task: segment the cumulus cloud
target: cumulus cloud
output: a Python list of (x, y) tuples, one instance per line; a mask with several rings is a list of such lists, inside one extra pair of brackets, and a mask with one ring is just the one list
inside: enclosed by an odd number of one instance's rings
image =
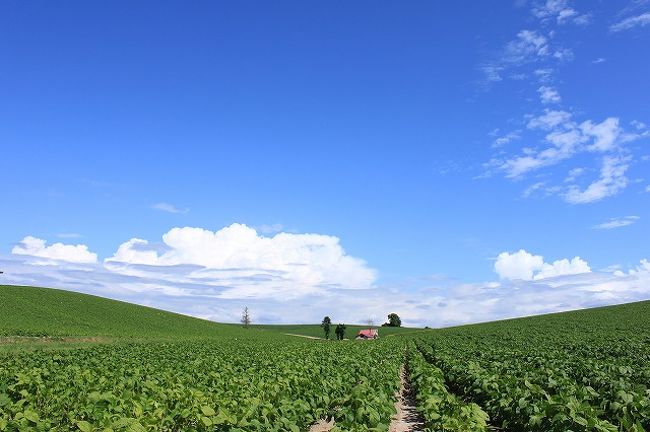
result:
[(650, 11), (639, 15), (626, 18), (610, 26), (610, 32), (618, 32), (630, 29), (636, 27), (642, 27), (650, 24)]
[(245, 292), (251, 297), (294, 296), (331, 289), (370, 289), (376, 280), (376, 272), (367, 266), (364, 261), (346, 254), (337, 237), (318, 234), (297, 234), (281, 232), (271, 237), (261, 235), (254, 229), (243, 224), (236, 223), (216, 231), (190, 227), (173, 228), (162, 236), (162, 244), (155, 247), (146, 240), (135, 238), (121, 244), (113, 256), (105, 260), (105, 264), (114, 271), (132, 275), (144, 275), (158, 270), (151, 267), (167, 267), (192, 266), (178, 280), (219, 285), (222, 297)]
[(539, 255), (534, 255), (521, 248), (520, 250), (514, 253), (504, 252), (498, 255), (494, 265), (494, 269), (501, 279), (530, 281), (531, 280), (538, 280), (553, 277), (592, 272), (588, 263), (577, 256), (571, 260), (565, 259), (558, 260), (551, 263), (544, 262), (544, 258)]
[(638, 216), (627, 216), (621, 217), (611, 218), (606, 222), (592, 226), (593, 229), (603, 229), (607, 230), (627, 226), (633, 224), (641, 218)]
[(532, 280), (535, 272), (540, 270), (544, 263), (543, 257), (538, 255), (533, 255), (522, 249), (517, 252), (511, 254), (508, 252), (503, 252), (499, 254), (495, 263), (494, 268), (499, 277), (503, 279), (509, 279)]
[(175, 214), (184, 214), (189, 212), (189, 209), (181, 209), (171, 204), (163, 202), (160, 202), (155, 204), (151, 206), (152, 209)]
[(75, 245), (71, 245), (60, 243), (55, 243), (48, 246), (45, 240), (30, 236), (26, 236), (16, 245), (12, 249), (11, 253), (17, 255), (26, 255), (34, 257), (78, 263), (92, 263), (97, 262), (97, 255), (89, 251), (87, 246), (81, 244)]

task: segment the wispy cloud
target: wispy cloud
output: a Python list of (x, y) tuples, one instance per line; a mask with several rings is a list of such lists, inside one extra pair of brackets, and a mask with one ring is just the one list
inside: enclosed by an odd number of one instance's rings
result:
[(650, 24), (650, 11), (639, 15), (626, 18), (610, 26), (610, 32), (618, 32), (630, 29), (636, 27), (642, 27)]
[[(515, 130), (503, 135), (496, 137), (493, 142), (492, 147), (495, 148), (502, 147), (512, 142), (521, 138), (521, 130)], [(498, 132), (492, 134), (494, 136), (498, 135)]]
[(590, 22), (590, 18), (589, 14), (581, 14), (573, 8), (569, 6), (569, 1), (565, 0), (547, 0), (547, 1), (534, 7), (531, 11), (535, 16), (543, 21), (555, 20), (556, 23), (561, 25), (563, 24), (572, 23), (580, 25), (585, 25)]
[(600, 57), (595, 59), (590, 63), (594, 64), (598, 64), (601, 63), (606, 62), (606, 59), (604, 58)]
[(610, 218), (609, 221), (599, 224), (592, 226), (593, 229), (601, 229), (607, 230), (611, 229), (618, 228), (630, 225), (638, 221), (641, 218), (638, 216), (627, 216), (623, 217)]
[(559, 93), (555, 88), (548, 86), (542, 86), (538, 88), (538, 92), (540, 96), (540, 101), (544, 104), (548, 104), (557, 103), (561, 102), (561, 97)]
[(153, 209), (169, 213), (178, 214), (185, 214), (189, 212), (189, 209), (185, 208), (186, 209), (181, 209), (171, 204), (163, 202), (162, 202), (152, 205), (151, 208)]

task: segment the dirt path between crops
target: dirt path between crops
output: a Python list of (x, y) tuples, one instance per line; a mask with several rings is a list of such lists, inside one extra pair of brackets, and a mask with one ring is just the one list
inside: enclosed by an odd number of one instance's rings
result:
[(322, 419), (310, 426), (309, 432), (328, 432), (333, 428), (335, 423), (334, 419), (332, 419), (328, 422), (327, 420)]
[(285, 335), (297, 337), (307, 338), (308, 339), (323, 340), (324, 338), (312, 336), (306, 335), (297, 334), (289, 333), (285, 333)]
[(395, 394), (398, 400), (395, 404), (396, 412), (389, 427), (389, 432), (420, 432), (424, 431), (424, 423), (422, 415), (417, 412), (415, 394), (414, 390), (408, 381), (407, 371), (404, 365), (400, 370), (400, 380), (401, 384), (399, 393)]
[[(395, 395), (397, 399), (395, 403), (396, 413), (393, 417), (389, 427), (389, 432), (424, 432), (424, 420), (421, 414), (417, 412), (416, 405), (415, 392), (408, 381), (408, 374), (405, 366), (400, 367), (400, 389)], [(329, 421), (322, 419), (310, 426), (309, 432), (328, 432), (334, 427), (335, 423), (334, 418)]]

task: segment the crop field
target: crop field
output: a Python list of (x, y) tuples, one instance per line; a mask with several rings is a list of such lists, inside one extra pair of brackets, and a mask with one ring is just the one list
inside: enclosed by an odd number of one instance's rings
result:
[(524, 431), (650, 431), (650, 302), (632, 304), (440, 330), (416, 340), (418, 352), (430, 363), (440, 369), (450, 390), (465, 400), (475, 402), (489, 415), (491, 424), (505, 430)]
[[(285, 336), (286, 327), (263, 326), (244, 329), (239, 326), (219, 324), (95, 297), (55, 290), (0, 286), (0, 349), (0, 364), (0, 431), (45, 430), (72, 431), (307, 431), (317, 420), (335, 418), (335, 431), (390, 431), (403, 378), (426, 431), (650, 431), (650, 302), (429, 331), (406, 330), (373, 342), (327, 341)], [(317, 326), (295, 326), (291, 333)]]

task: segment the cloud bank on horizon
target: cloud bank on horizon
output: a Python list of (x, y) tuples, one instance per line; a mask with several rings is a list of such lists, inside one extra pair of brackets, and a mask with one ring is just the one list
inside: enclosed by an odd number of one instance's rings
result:
[(12, 256), (0, 259), (8, 283), (58, 287), (137, 303), (218, 321), (235, 322), (245, 304), (253, 310), (259, 323), (314, 323), (323, 315), (332, 315), (336, 321), (359, 322), (371, 318), (379, 322), (390, 312), (398, 312), (407, 325), (445, 326), (567, 310), (650, 298), (650, 263), (645, 258), (636, 266), (625, 271), (617, 265), (605, 271), (593, 271), (582, 257), (564, 258), (547, 263), (543, 257), (521, 249), (515, 252), (503, 252), (496, 257), (493, 268), (499, 280), (470, 284), (446, 280), (422, 280), (414, 290), (411, 281), (389, 286), (378, 285), (378, 274), (361, 259), (348, 255), (336, 237), (319, 234), (300, 234), (280, 232), (272, 236), (266, 236), (243, 224), (235, 223), (216, 231), (193, 227), (173, 228), (163, 235), (160, 244), (136, 238), (122, 242), (113, 255), (100, 261), (87, 245), (47, 244), (45, 240), (27, 236), (12, 248)]

